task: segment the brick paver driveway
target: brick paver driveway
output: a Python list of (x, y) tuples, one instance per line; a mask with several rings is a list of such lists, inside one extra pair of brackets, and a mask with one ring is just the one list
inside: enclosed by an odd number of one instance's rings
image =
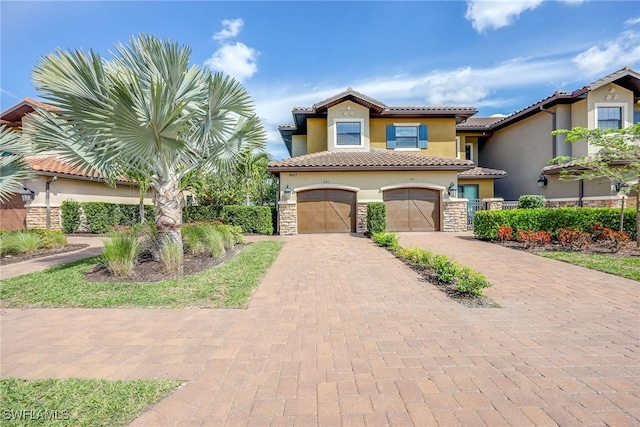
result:
[(403, 234), (403, 245), (411, 243), (464, 259), (468, 265), (484, 272), (496, 285), (486, 293), (503, 306), (498, 309), (468, 309), (448, 299), (384, 250), (361, 237), (341, 235), (312, 235), (291, 237), (246, 310), (151, 310), (7, 309), (2, 316), (2, 376), (33, 378), (74, 376), (79, 377), (129, 378), (159, 377), (187, 380), (184, 386), (136, 420), (135, 425), (436, 425), (638, 425), (640, 421), (639, 299), (638, 283), (476, 241), (455, 234)]

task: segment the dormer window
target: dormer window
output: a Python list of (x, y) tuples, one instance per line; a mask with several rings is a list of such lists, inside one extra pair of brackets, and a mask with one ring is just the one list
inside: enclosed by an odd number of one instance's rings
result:
[(362, 120), (354, 120), (352, 121), (337, 121), (335, 125), (336, 131), (336, 146), (362, 146)]
[(602, 130), (606, 130), (610, 129), (617, 130), (622, 128), (622, 107), (598, 107), (597, 112), (598, 128)]

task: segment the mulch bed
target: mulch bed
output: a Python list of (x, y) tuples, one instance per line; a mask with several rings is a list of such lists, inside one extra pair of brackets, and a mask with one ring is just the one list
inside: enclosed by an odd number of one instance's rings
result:
[(116, 277), (111, 274), (104, 265), (100, 264), (97, 265), (84, 275), (84, 279), (91, 282), (113, 282), (120, 283), (143, 282), (156, 282), (174, 278), (181, 277), (203, 271), (215, 266), (223, 263), (237, 255), (246, 245), (236, 245), (233, 250), (226, 252), (224, 256), (216, 259), (212, 258), (209, 253), (206, 253), (195, 256), (185, 255), (183, 263), (183, 276), (170, 276), (164, 270), (163, 263), (153, 260), (150, 254), (143, 254), (135, 266), (132, 275), (125, 277)]
[(69, 244), (64, 247), (55, 249), (40, 249), (30, 254), (7, 255), (0, 258), (0, 266), (5, 265), (11, 264), (28, 260), (39, 258), (46, 256), (58, 254), (80, 250), (85, 248), (89, 246), (88, 244)]
[[(583, 253), (615, 257), (640, 257), (640, 248), (637, 247), (636, 242), (628, 242), (624, 245), (616, 252), (612, 252), (610, 246), (605, 243), (599, 242), (592, 242), (591, 244), (583, 248), (579, 251), (572, 251)], [(509, 248), (531, 252), (571, 252), (570, 249), (556, 242), (548, 243), (541, 246), (532, 246), (529, 248), (525, 248), (523, 243), (515, 241), (506, 241), (504, 242), (496, 242), (496, 243)]]

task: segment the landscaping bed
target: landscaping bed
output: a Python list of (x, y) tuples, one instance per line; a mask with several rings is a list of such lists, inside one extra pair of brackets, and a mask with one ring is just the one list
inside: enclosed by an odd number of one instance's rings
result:
[(85, 248), (89, 246), (88, 244), (69, 244), (65, 246), (60, 248), (45, 248), (37, 250), (32, 253), (25, 253), (1, 256), (0, 260), (0, 266), (5, 265), (11, 264), (28, 260), (53, 255), (80, 250)]

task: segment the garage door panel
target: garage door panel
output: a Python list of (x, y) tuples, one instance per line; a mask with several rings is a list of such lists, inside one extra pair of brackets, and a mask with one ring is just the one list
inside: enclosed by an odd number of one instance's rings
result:
[(311, 190), (298, 193), (297, 197), (298, 201), (298, 233), (304, 234), (311, 233), (326, 233), (351, 232), (355, 230), (355, 193), (350, 191), (326, 189), (320, 190)]
[(390, 231), (438, 231), (440, 221), (439, 192), (435, 190), (416, 188), (405, 188), (385, 191), (382, 196), (386, 206), (387, 216), (386, 228)]

